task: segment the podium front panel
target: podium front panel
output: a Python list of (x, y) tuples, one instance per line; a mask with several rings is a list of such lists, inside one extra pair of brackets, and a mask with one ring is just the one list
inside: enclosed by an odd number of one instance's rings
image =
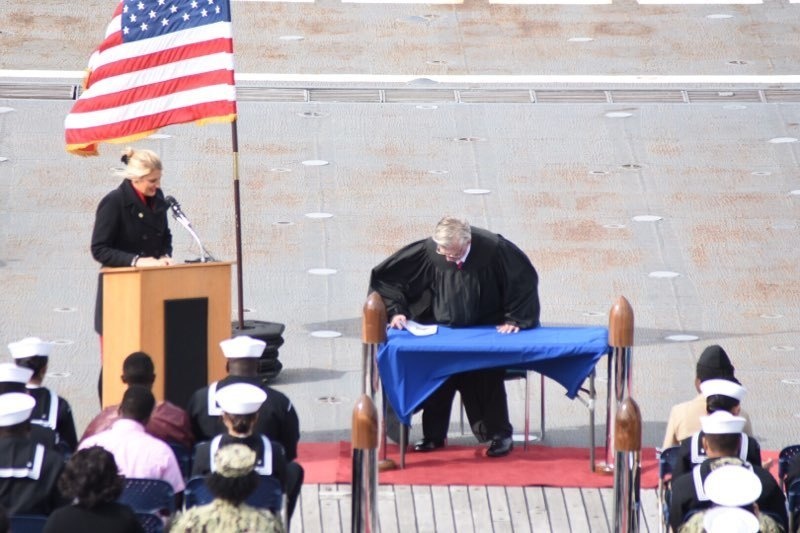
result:
[(186, 406), (193, 392), (207, 384), (208, 361), (206, 355), (208, 351), (208, 298), (193, 298), (189, 299), (168, 300), (164, 301), (164, 354), (164, 389), (165, 399), (181, 407)]
[[(198, 388), (225, 376), (225, 360), (218, 342), (231, 337), (231, 263), (180, 264), (167, 267), (117, 268), (103, 269), (103, 407), (119, 403), (126, 387), (120, 379), (124, 359), (132, 352), (143, 351), (153, 358), (156, 374), (153, 392), (159, 402), (168, 399), (180, 406), (185, 406), (186, 388)], [(180, 303), (203, 299), (206, 303), (200, 306)], [(177, 353), (180, 361), (172, 364), (168, 360)], [(186, 343), (186, 353), (176, 347), (182, 342)], [(190, 320), (194, 323), (187, 330), (182, 323)], [(182, 358), (191, 351), (191, 359)], [(173, 395), (172, 386), (178, 387)], [(174, 309), (167, 302), (175, 303)]]

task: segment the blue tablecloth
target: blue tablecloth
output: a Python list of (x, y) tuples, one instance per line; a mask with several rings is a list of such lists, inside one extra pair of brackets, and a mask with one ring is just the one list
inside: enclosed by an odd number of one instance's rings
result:
[(451, 328), (439, 326), (437, 334), (425, 337), (416, 337), (404, 330), (389, 330), (387, 342), (381, 345), (378, 354), (378, 368), (385, 392), (389, 401), (403, 422), (409, 424), (414, 411), (449, 375), (472, 370), (495, 367), (529, 369), (534, 370), (562, 384), (570, 398), (574, 398), (583, 382), (590, 374), (601, 357), (609, 352), (607, 327), (542, 327), (505, 335), (497, 333), (494, 326), (463, 328)]

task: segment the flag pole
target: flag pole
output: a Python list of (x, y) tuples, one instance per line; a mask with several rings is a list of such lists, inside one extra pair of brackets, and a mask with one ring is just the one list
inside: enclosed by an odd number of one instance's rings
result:
[(242, 247), (241, 238), (241, 222), (240, 193), (238, 149), (238, 135), (237, 120), (235, 117), (231, 123), (231, 134), (233, 158), (233, 173), (234, 193), (235, 215), (235, 235), (236, 257), (237, 293), (237, 305), (238, 327), (240, 331), (245, 329), (244, 322), (243, 283)]

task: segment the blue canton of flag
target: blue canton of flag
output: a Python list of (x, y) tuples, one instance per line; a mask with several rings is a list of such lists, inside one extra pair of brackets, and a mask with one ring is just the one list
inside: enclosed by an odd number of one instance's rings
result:
[(123, 0), (123, 4), (121, 21), (122, 27), (122, 38), (124, 42), (130, 42), (162, 35), (182, 30), (220, 22), (231, 22), (228, 1), (212, 0)]

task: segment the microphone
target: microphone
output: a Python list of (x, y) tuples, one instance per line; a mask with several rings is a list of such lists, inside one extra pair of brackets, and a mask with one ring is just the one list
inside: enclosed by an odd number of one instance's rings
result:
[(188, 218), (183, 212), (179, 203), (173, 196), (166, 196), (165, 199), (172, 213), (173, 218), (179, 222), (191, 235), (197, 244), (200, 250), (200, 259), (190, 262), (200, 262), (217, 261), (208, 252), (204, 247), (201, 241), (194, 230)]
[(172, 212), (173, 217), (183, 225), (186, 226), (191, 226), (191, 224), (186, 216), (183, 212), (179, 203), (173, 196), (166, 196), (165, 200), (169, 206)]

